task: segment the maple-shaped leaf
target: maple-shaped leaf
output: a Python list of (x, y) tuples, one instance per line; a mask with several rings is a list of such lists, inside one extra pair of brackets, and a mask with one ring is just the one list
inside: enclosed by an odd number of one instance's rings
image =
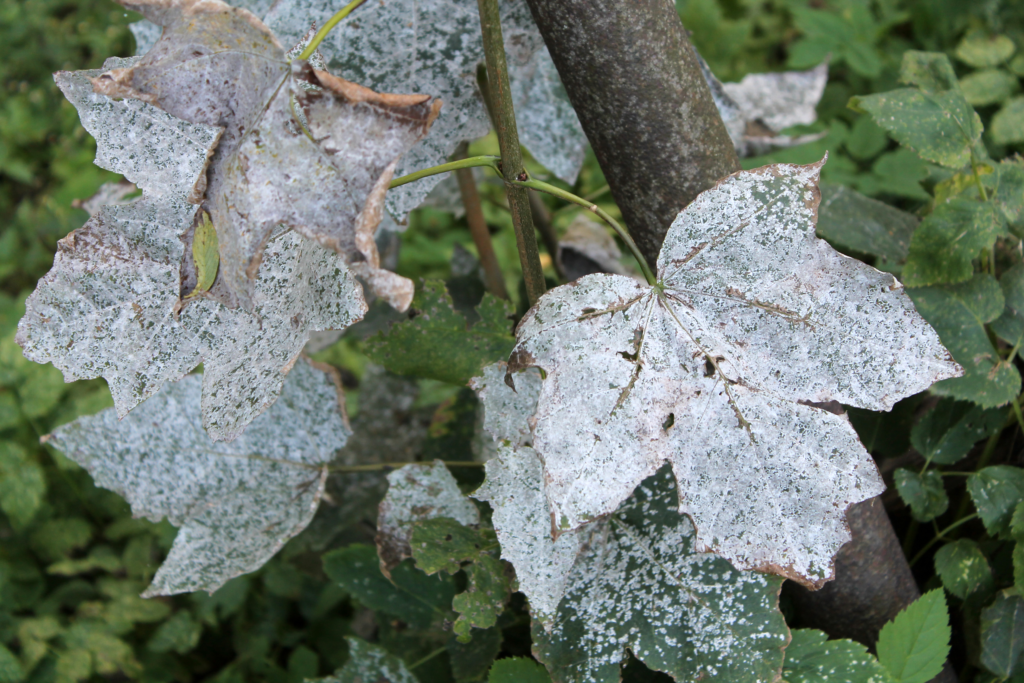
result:
[(327, 474), (325, 467), (350, 433), (341, 404), (336, 378), (302, 360), (290, 374), (278, 402), (252, 423), (244, 435), (229, 444), (214, 444), (202, 429), (200, 411), (201, 376), (191, 375), (170, 386), (120, 421), (113, 409), (79, 419), (56, 430), (47, 441), (90, 472), (99, 486), (121, 493), (131, 504), (134, 515), (156, 521), (166, 518), (180, 528), (170, 552), (144, 596), (166, 595), (197, 590), (213, 591), (235, 576), (256, 570), (308, 524), (317, 509)]
[[(210, 213), (220, 243), (221, 275), (232, 297), (251, 310), (254, 285), (268, 239), (281, 224), (343, 255), (374, 290), (400, 310), (407, 306), (412, 295), (412, 283), (381, 268), (373, 237), (381, 219), (384, 197), (399, 157), (427, 133), (442, 104), (427, 95), (383, 95), (313, 68), (303, 60), (287, 61), (284, 49), (267, 26), (247, 10), (231, 7), (217, 0), (123, 0), (122, 4), (164, 28), (159, 40), (138, 62), (129, 67), (112, 70), (92, 80), (97, 91), (112, 97), (128, 97), (156, 105), (179, 119), (224, 129), (209, 168), (204, 208)], [(299, 37), (309, 29), (308, 21)]]
[[(427, 137), (404, 156), (396, 172), (399, 176), (445, 162), (461, 142), (482, 137), (491, 127), (477, 83), (477, 67), (485, 62), (477, 0), (376, 0), (363, 5), (340, 23), (319, 47), (333, 72), (376, 90), (396, 92), (426, 92), (442, 99), (446, 105)], [(500, 4), (500, 18), (520, 139), (536, 160), (567, 182), (573, 183), (582, 164), (587, 142), (576, 114), (569, 101), (525, 0), (503, 0)], [(297, 42), (314, 19), (321, 26), (349, 0), (278, 0), (263, 20), (286, 43)], [(389, 209), (401, 222), (445, 176), (437, 175), (392, 190), (387, 197)]]
[(730, 175), (683, 210), (670, 227), (658, 261), (659, 282), (653, 287), (616, 275), (595, 274), (548, 292), (519, 324), (509, 372), (536, 365), (546, 372), (535, 419), (534, 446), (544, 463), (545, 487), (556, 531), (569, 530), (614, 511), (639, 483), (670, 462), (679, 483), (680, 511), (690, 515), (696, 528), (696, 549), (720, 553), (740, 569), (765, 569), (815, 587), (832, 578), (832, 555), (851, 537), (844, 521), (847, 507), (884, 491), (878, 472), (847, 419), (813, 405), (828, 401), (885, 411), (901, 398), (961, 372), (893, 277), (838, 253), (815, 235), (819, 172), (823, 162), (806, 166), (776, 165)]

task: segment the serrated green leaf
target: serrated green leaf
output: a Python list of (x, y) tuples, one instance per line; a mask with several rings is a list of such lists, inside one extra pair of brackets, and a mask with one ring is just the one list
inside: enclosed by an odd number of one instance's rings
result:
[(983, 250), (989, 249), (997, 238), (1009, 236), (1001, 214), (993, 204), (957, 198), (936, 207), (934, 211), (921, 222), (911, 239), (907, 261), (902, 273), (904, 281), (908, 288), (943, 283), (956, 283), (970, 280), (974, 272), (972, 261)]
[(414, 567), (409, 559), (392, 568), (390, 581), (381, 572), (375, 547), (361, 544), (355, 544), (326, 554), (322, 558), (325, 574), (366, 606), (394, 616), (417, 628), (428, 628), (434, 621), (444, 617), (448, 612), (455, 593), (455, 585), (450, 576), (429, 576)]
[(30, 523), (43, 502), (43, 498), (46, 492), (46, 479), (42, 468), (31, 458), (26, 450), (13, 441), (4, 440), (0, 442), (0, 508), (7, 517), (14, 529), (20, 531)]
[(920, 522), (929, 522), (944, 513), (948, 507), (949, 501), (944, 488), (941, 475), (936, 470), (929, 470), (921, 474), (904, 468), (900, 468), (895, 471), (894, 480), (898, 491), (902, 499), (910, 506), (913, 517)]
[(531, 659), (521, 657), (517, 658), (508, 658), (497, 661), (492, 667), (486, 683), (551, 683), (551, 678), (543, 666)]
[(471, 628), (488, 629), (496, 625), (498, 616), (502, 613), (510, 595), (510, 584), (500, 560), (490, 555), (480, 555), (466, 571), (469, 582), (468, 589), (453, 598), (452, 608), (460, 614), (453, 627), (461, 642), (466, 642), (472, 637)]
[(93, 669), (97, 674), (110, 675), (120, 671), (129, 677), (134, 677), (141, 673), (141, 666), (135, 658), (132, 648), (124, 641), (109, 633), (103, 625), (88, 621), (77, 621), (71, 625), (63, 637), (64, 644), (70, 650), (80, 649), (88, 651), (91, 656)]
[(959, 539), (941, 546), (934, 558), (935, 569), (947, 591), (962, 599), (977, 591), (992, 587), (992, 573), (986, 558), (974, 541), (967, 539)]
[(6, 647), (0, 643), (0, 683), (21, 683), (25, 678), (25, 672), (21, 664), (15, 655)]
[(345, 640), (348, 645), (348, 660), (343, 667), (330, 676), (308, 682), (310, 683), (419, 683), (418, 679), (408, 671), (404, 662), (381, 647), (352, 636), (346, 636)]
[(991, 606), (982, 610), (980, 625), (981, 650), (980, 661), (985, 668), (1000, 678), (1005, 679), (1024, 669), (1021, 657), (1024, 652), (1024, 600), (1013, 590), (1000, 591)]
[[(875, 157), (888, 146), (889, 140), (885, 130), (878, 126), (869, 115), (860, 115), (854, 124), (844, 142), (845, 147), (852, 157), (859, 160), (866, 161)], [(823, 188), (823, 204), (825, 203), (824, 194), (825, 185)]]
[(993, 67), (1003, 63), (1013, 55), (1016, 49), (1013, 41), (1005, 35), (992, 35), (980, 30), (972, 30), (964, 37), (956, 48), (956, 56), (965, 63), (975, 68)]
[(1002, 361), (990, 342), (985, 326), (1003, 314), (1004, 298), (998, 282), (988, 274), (978, 274), (966, 282), (954, 285), (938, 285), (907, 290), (918, 311), (937, 331), (943, 343), (955, 360), (963, 366), (965, 376), (943, 380), (933, 385), (932, 391), (940, 395), (971, 401), (988, 409), (1006, 404), (1019, 394), (1021, 381), (1020, 374), (1012, 364)]
[(85, 520), (79, 517), (69, 517), (48, 520), (34, 528), (30, 537), (30, 542), (34, 551), (46, 561), (54, 562), (76, 550), (86, 547), (93, 536), (93, 527)]
[[(739, 572), (719, 556), (694, 552), (695, 534), (688, 517), (678, 513), (678, 492), (669, 467), (638, 485), (633, 496), (608, 518), (572, 533), (582, 534), (581, 551), (568, 572), (565, 592), (554, 617), (548, 624), (535, 619), (532, 630), (536, 655), (558, 683), (617, 683), (626, 648), (652, 669), (665, 672), (680, 680), (715, 680), (744, 683), (777, 679), (782, 663), (782, 651), (788, 640), (788, 631), (776, 604), (781, 578), (755, 572)], [(540, 563), (547, 561), (542, 551), (522, 561)], [(524, 509), (517, 514), (525, 516), (536, 512)]]
[(905, 52), (902, 59), (900, 74), (900, 81), (908, 85), (915, 86), (927, 93), (936, 93), (957, 89), (957, 77), (950, 61), (944, 54), (911, 50)]
[(919, 222), (917, 217), (865, 196), (845, 186), (825, 184), (821, 188), (821, 199), (816, 229), (817, 235), (832, 243), (852, 250), (877, 256), (890, 268), (903, 262), (907, 255), (912, 235)]
[(989, 105), (1004, 102), (1019, 89), (1018, 81), (1015, 76), (1001, 69), (985, 69), (968, 75), (959, 81), (959, 86), (969, 104), (976, 107)]
[[(443, 282), (434, 280), (425, 282), (413, 301), (414, 317), (410, 320), (394, 324), (389, 330), (367, 340), (365, 350), (371, 359), (398, 374), (430, 378), (462, 385), (479, 373), (484, 366), (507, 357), (514, 344), (509, 317), (513, 312), (510, 304), (487, 294), (477, 309), (481, 319), (470, 327), (465, 316), (456, 310)], [(417, 349), (415, 354), (409, 353), (410, 349)]]
[(878, 660), (885, 668), (895, 683), (926, 683), (940, 672), (948, 655), (951, 632), (943, 590), (937, 589), (927, 593), (903, 610), (891, 621), (885, 624), (881, 630), (877, 646)]
[(990, 125), (990, 132), (993, 142), (1000, 144), (1011, 144), (1024, 141), (1024, 96), (1019, 96), (1011, 99), (995, 114)]
[(186, 654), (195, 648), (199, 641), (202, 630), (202, 624), (195, 621), (187, 610), (179, 610), (169, 619), (160, 625), (148, 641), (146, 646), (148, 650), (159, 653), (174, 652), (181, 654)]
[(484, 680), (496, 657), (500, 652), (503, 640), (503, 635), (500, 628), (491, 628), (475, 632), (470, 642), (462, 643), (455, 637), (450, 638), (446, 646), (451, 666), (452, 675), (457, 683), (471, 683)]
[(925, 458), (935, 464), (946, 465), (954, 464), (964, 457), (976, 443), (1000, 431), (1007, 420), (1006, 409), (985, 409), (968, 403), (947, 398), (941, 400), (912, 428), (910, 437), (912, 445)]
[(991, 323), (992, 330), (1012, 347), (1016, 347), (1024, 341), (1024, 264), (1018, 264), (1003, 273), (1000, 279), (1000, 286), (1004, 295), (1005, 307), (1001, 316)]
[(1016, 507), (1024, 497), (1024, 470), (1009, 465), (999, 465), (984, 468), (967, 477), (967, 488), (987, 531), (994, 536), (1004, 536), (1010, 533), (1010, 521)]
[(881, 664), (867, 650), (862, 644), (849, 640), (829, 640), (825, 633), (811, 629), (792, 630), (792, 639), (786, 650), (782, 678), (787, 683), (888, 683), (890, 679)]

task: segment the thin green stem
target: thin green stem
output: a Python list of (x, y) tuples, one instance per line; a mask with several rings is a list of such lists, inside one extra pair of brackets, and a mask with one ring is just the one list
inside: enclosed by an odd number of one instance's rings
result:
[(418, 171), (392, 180), (388, 188), (392, 189), (430, 176), (466, 168), (479, 167), (490, 167), (500, 174), (500, 158), (493, 156), (476, 156), (450, 162)]
[(352, 0), (327, 21), (323, 27), (319, 29), (305, 49), (299, 54), (298, 59), (307, 60), (313, 55), (319, 45), (333, 28), (350, 14), (354, 10), (366, 1), (364, 0)]
[(544, 192), (581, 206), (594, 213), (611, 226), (627, 246), (639, 265), (648, 283), (653, 286), (657, 283), (657, 279), (640, 250), (626, 230), (612, 217), (605, 211), (592, 202), (557, 187), (544, 182), (532, 179), (525, 180), (515, 180), (512, 184)]
[[(415, 464), (425, 464), (421, 462), (412, 461), (410, 462), (394, 462), (344, 466), (329, 466), (328, 471), (332, 473), (355, 473), (381, 471), (385, 471), (393, 469), (398, 469), (406, 465)], [(484, 463), (468, 461), (441, 461), (445, 466), (450, 468), (457, 467), (470, 467), (477, 468), (484, 467)]]
[(447, 650), (447, 647), (441, 647), (427, 655), (413, 664), (408, 666), (407, 669), (411, 671), (434, 658), (443, 653)]
[(909, 563), (911, 567), (934, 545), (941, 540), (943, 540), (946, 534), (956, 528), (964, 524), (977, 518), (978, 514), (973, 514), (958, 520), (944, 529), (936, 533), (936, 536), (923, 547), (914, 557)]

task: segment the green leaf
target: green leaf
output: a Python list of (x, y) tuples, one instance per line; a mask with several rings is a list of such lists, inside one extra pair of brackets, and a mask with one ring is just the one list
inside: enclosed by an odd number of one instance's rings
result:
[(543, 666), (531, 659), (523, 657), (524, 658), (508, 658), (497, 661), (491, 669), (486, 683), (551, 683), (551, 678)]
[(509, 317), (512, 313), (511, 305), (486, 293), (477, 310), (481, 319), (471, 326), (465, 316), (456, 310), (442, 281), (426, 281), (412, 303), (413, 318), (396, 324), (386, 332), (367, 339), (365, 351), (371, 359), (398, 374), (430, 378), (462, 385), (479, 373), (484, 365), (506, 358), (514, 345)]
[(1010, 532), (1010, 522), (1015, 508), (1024, 497), (1024, 470), (1009, 465), (999, 465), (984, 468), (967, 477), (967, 488), (987, 531), (994, 536), (1007, 536)]
[[(954, 83), (950, 85), (946, 77), (934, 76), (940, 70), (933, 67), (916, 71), (916, 81), (922, 89), (912, 88), (899, 89), (884, 93), (854, 97), (850, 103), (853, 108), (867, 112), (900, 143), (914, 149), (922, 158), (944, 166), (960, 168), (969, 162), (971, 148), (980, 138), (983, 129), (981, 121)], [(913, 57), (909, 51), (904, 58), (904, 64)], [(947, 59), (941, 55), (938, 60)]]
[(875, 255), (890, 268), (902, 263), (906, 257), (913, 232), (919, 221), (915, 216), (865, 196), (845, 186), (825, 184), (821, 188), (821, 198), (816, 229), (817, 235), (836, 245), (858, 252)]
[(43, 470), (29, 455), (27, 451), (13, 441), (3, 439), (0, 443), (0, 507), (16, 531), (24, 529), (32, 520), (42, 504), (47, 487)]
[(969, 104), (976, 107), (989, 105), (1003, 102), (1010, 98), (1019, 88), (1018, 80), (1015, 76), (1001, 69), (988, 69), (972, 73), (960, 80), (959, 86)]
[(895, 473), (894, 480), (898, 491), (902, 499), (910, 506), (913, 517), (920, 522), (929, 522), (944, 513), (948, 507), (949, 501), (943, 485), (942, 477), (936, 470), (930, 470), (920, 474), (900, 467)]
[(469, 640), (472, 628), (489, 629), (496, 625), (498, 616), (504, 611), (504, 607), (510, 596), (510, 581), (506, 575), (501, 561), (491, 555), (481, 555), (467, 570), (469, 585), (468, 589), (453, 598), (452, 608), (460, 614), (452, 629), (463, 643)]
[(377, 645), (371, 644), (359, 638), (348, 636), (344, 639), (348, 645), (349, 657), (345, 665), (331, 676), (310, 681), (309, 683), (419, 683), (418, 679), (408, 671), (404, 662)]
[(160, 625), (148, 642), (146, 648), (151, 651), (160, 653), (173, 652), (185, 655), (197, 646), (202, 630), (202, 625), (193, 619), (190, 613), (186, 610), (179, 610), (169, 619)]
[(929, 165), (914, 152), (904, 148), (882, 154), (873, 162), (870, 174), (861, 175), (856, 178), (857, 186), (864, 193), (872, 196), (887, 195), (927, 201), (931, 198), (920, 183), (929, 177)]
[(980, 624), (981, 636), (981, 664), (996, 676), (1005, 679), (1024, 669), (1020, 658), (1024, 650), (1024, 600), (1014, 590), (1004, 590), (997, 595), (992, 605), (982, 610)]
[(903, 279), (908, 288), (941, 283), (957, 283), (970, 280), (974, 273), (972, 261), (981, 251), (989, 249), (999, 237), (1008, 237), (1001, 212), (990, 203), (958, 198), (937, 206), (933, 212), (923, 220), (912, 236), (906, 264), (903, 270)]
[(894, 619), (883, 626), (877, 645), (878, 660), (886, 669), (895, 683), (926, 683), (940, 672), (948, 655), (951, 634), (944, 594), (940, 588), (925, 594), (898, 614)]
[(924, 415), (911, 431), (911, 443), (921, 455), (935, 464), (946, 465), (954, 464), (964, 457), (976, 443), (1000, 431), (1006, 422), (1007, 417), (1005, 409), (994, 409), (986, 410), (966, 402), (961, 402), (946, 398), (941, 400), (935, 407)]
[(990, 125), (990, 133), (993, 141), (997, 144), (1012, 144), (1024, 141), (1024, 95), (1010, 99), (993, 118)]
[(908, 85), (915, 86), (927, 93), (937, 93), (955, 89), (958, 87), (956, 74), (948, 58), (944, 54), (911, 50), (904, 53), (901, 65), (900, 80)]
[(992, 330), (1012, 347), (1016, 347), (1024, 341), (1024, 264), (1017, 264), (1002, 274), (999, 282), (1004, 295), (1005, 307), (1001, 316), (991, 323)]
[(811, 629), (792, 630), (792, 639), (785, 652), (785, 660), (782, 677), (786, 683), (877, 683), (888, 683), (889, 678), (885, 670), (862, 644), (849, 640), (829, 640), (825, 633)]
[(468, 683), (484, 680), (495, 659), (500, 652), (503, 640), (502, 630), (498, 627), (475, 632), (470, 643), (463, 643), (454, 637), (450, 638), (447, 644), (447, 651), (451, 667), (452, 675), (457, 683)]
[(964, 37), (956, 48), (956, 57), (973, 68), (981, 68), (998, 66), (1010, 58), (1015, 53), (1015, 46), (1012, 40), (1004, 35), (990, 35), (980, 30), (972, 30)]
[(936, 572), (942, 581), (943, 586), (951, 593), (961, 599), (965, 599), (968, 595), (992, 585), (992, 573), (986, 558), (974, 541), (967, 539), (959, 539), (941, 546), (934, 558)]
[(1021, 377), (1014, 366), (1001, 360), (990, 342), (985, 326), (1003, 314), (1004, 302), (1002, 291), (997, 281), (987, 274), (978, 274), (966, 282), (954, 285), (938, 285), (907, 290), (918, 311), (937, 331), (943, 343), (955, 360), (964, 367), (964, 376), (940, 381), (931, 387), (934, 393), (970, 401), (987, 408), (1001, 406), (1015, 398), (1020, 391)]
[[(870, 116), (860, 115), (852, 127), (849, 134), (844, 142), (845, 147), (852, 157), (859, 160), (866, 161), (872, 159), (884, 150), (888, 145), (889, 141), (885, 130), (878, 126)], [(825, 202), (823, 185), (823, 204)]]
[(454, 574), (460, 570), (464, 562), (473, 561), (488, 549), (494, 547), (495, 543), (487, 539), (478, 531), (463, 525), (451, 518), (440, 517), (416, 523), (411, 538), (412, 553), (418, 567), (423, 571), (431, 575), (441, 571)]
[(25, 678), (25, 672), (16, 656), (6, 647), (0, 643), (0, 683), (21, 683)]
[(355, 544), (326, 554), (322, 557), (325, 574), (337, 583), (367, 607), (395, 616), (416, 628), (428, 628), (434, 622), (447, 614), (455, 593), (455, 584), (449, 576), (430, 577), (415, 568), (410, 560), (400, 563), (392, 569), (390, 582), (381, 572), (375, 547), (361, 544)]
[(30, 542), (34, 551), (46, 561), (53, 562), (60, 559), (76, 550), (86, 547), (92, 538), (93, 528), (87, 521), (79, 517), (70, 517), (49, 520), (35, 527), (30, 537)]
[(197, 282), (192, 294), (208, 291), (212, 287), (218, 271), (220, 258), (217, 234), (207, 212), (204, 210), (200, 212), (200, 218), (196, 226), (192, 247), (192, 253), (196, 271)]
[(1014, 545), (1012, 552), (1014, 587), (1019, 594), (1024, 588), (1024, 546), (1018, 538)]

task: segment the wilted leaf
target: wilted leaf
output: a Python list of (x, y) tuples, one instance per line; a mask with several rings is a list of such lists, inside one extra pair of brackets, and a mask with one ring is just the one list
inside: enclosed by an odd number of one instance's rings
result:
[[(231, 298), (251, 310), (254, 283), (268, 238), (281, 224), (343, 255), (378, 293), (399, 309), (408, 304), (412, 288), (408, 281), (381, 269), (373, 236), (380, 222), (384, 195), (399, 157), (426, 134), (441, 105), (426, 95), (382, 95), (313, 68), (302, 60), (286, 61), (285, 52), (272, 32), (249, 11), (203, 0), (124, 0), (124, 4), (165, 28), (156, 44), (134, 66), (110, 71), (92, 81), (97, 91), (113, 97), (126, 97), (148, 102), (183, 120), (224, 129), (207, 174), (208, 187), (203, 207), (210, 213), (220, 244), (221, 275)], [(309, 30), (308, 17), (299, 37)]]
[(1005, 536), (1010, 534), (1010, 522), (1015, 507), (1024, 497), (1024, 470), (1008, 465), (997, 465), (983, 468), (967, 477), (967, 488), (987, 531), (993, 536)]
[(914, 519), (920, 522), (928, 522), (944, 513), (948, 507), (949, 500), (944, 488), (941, 474), (933, 469), (920, 474), (900, 467), (895, 473), (894, 478), (896, 486), (901, 498), (910, 506)]
[(275, 406), (253, 422), (243, 436), (229, 444), (214, 444), (202, 430), (199, 409), (201, 376), (189, 376), (170, 387), (119, 422), (113, 410), (80, 419), (55, 431), (49, 442), (91, 472), (97, 484), (126, 496), (135, 514), (157, 522), (165, 517), (180, 528), (169, 555), (144, 595), (153, 596), (205, 589), (212, 591), (234, 576), (256, 570), (309, 523), (319, 502), (328, 463), (350, 433), (340, 407), (337, 388), (329, 376), (302, 361), (292, 371)]
[(993, 582), (991, 570), (987, 560), (975, 542), (968, 539), (960, 539), (944, 544), (936, 553), (934, 559), (935, 569), (945, 588), (954, 595), (962, 599), (975, 592), (986, 587), (990, 588)]
[(328, 677), (317, 679), (312, 683), (419, 683), (418, 679), (408, 670), (402, 660), (390, 654), (378, 645), (374, 645), (353, 636), (346, 636), (345, 640), (348, 645), (348, 660), (343, 667)]
[(972, 262), (981, 251), (990, 249), (998, 238), (1009, 236), (1000, 211), (991, 203), (957, 198), (938, 205), (933, 212), (922, 221), (913, 234), (906, 263), (902, 272), (904, 282), (909, 288), (940, 283), (956, 283), (970, 280), (974, 273)]
[(981, 664), (987, 669), (1004, 680), (1022, 669), (1021, 657), (1024, 652), (1024, 600), (1012, 590), (999, 592), (992, 605), (981, 611)]
[(788, 683), (889, 683), (889, 678), (885, 670), (862, 644), (849, 640), (829, 640), (825, 633), (811, 629), (792, 630), (792, 640), (786, 648), (782, 679)]
[(916, 450), (924, 457), (935, 464), (946, 465), (954, 464), (964, 457), (976, 443), (1001, 431), (1007, 419), (1006, 410), (986, 410), (968, 403), (944, 398), (911, 429), (911, 442)]
[(777, 607), (780, 578), (738, 571), (718, 556), (696, 552), (696, 540), (690, 520), (676, 511), (677, 494), (670, 470), (666, 468), (637, 488), (633, 497), (610, 517), (579, 531), (584, 549), (569, 574), (565, 594), (548, 631), (540, 620), (534, 622), (533, 635), (536, 656), (545, 664), (555, 681), (578, 683), (618, 683), (621, 664), (627, 648), (652, 669), (668, 673), (678, 680), (718, 680), (742, 683), (776, 680), (783, 661), (782, 650), (788, 641), (788, 630)]
[[(485, 61), (476, 0), (386, 0), (364, 4), (331, 32), (320, 47), (332, 71), (374, 89), (395, 92), (426, 92), (442, 99), (446, 106), (428, 136), (402, 159), (395, 174), (399, 176), (446, 162), (460, 142), (484, 136), (491, 126), (476, 82), (477, 66)], [(536, 160), (567, 182), (574, 183), (583, 161), (586, 139), (524, 0), (510, 0), (500, 3), (501, 23), (520, 139)], [(268, 25), (284, 40), (294, 42), (309, 28), (311, 18), (321, 24), (346, 4), (348, 0), (280, 0), (264, 18)], [(435, 176), (389, 191), (387, 198), (389, 210), (403, 223), (406, 214), (421, 203), (443, 176)]]
[(640, 482), (670, 461), (680, 484), (680, 511), (694, 518), (697, 549), (720, 553), (740, 568), (769, 570), (815, 586), (831, 578), (831, 556), (850, 537), (843, 517), (848, 506), (882, 492), (881, 479), (847, 419), (812, 405), (830, 401), (879, 410), (960, 371), (892, 277), (839, 254), (814, 235), (819, 164), (807, 166), (778, 165), (732, 175), (688, 205), (670, 228), (658, 262), (659, 282), (655, 288), (615, 275), (591, 275), (547, 293), (520, 323), (509, 371), (536, 365), (546, 372), (536, 418), (534, 446), (544, 463), (545, 487), (556, 528), (564, 532), (614, 510)]
[(407, 465), (388, 475), (388, 492), (381, 504), (378, 518), (376, 542), (382, 570), (386, 574), (398, 563), (412, 556), (409, 544), (414, 524), (419, 521), (440, 517), (452, 518), (464, 525), (479, 525), (479, 513), (475, 505), (462, 494), (454, 478), (442, 462), (436, 460), (431, 464), (427, 463)]
[(880, 632), (877, 646), (878, 660), (885, 668), (895, 683), (926, 683), (939, 673), (948, 655), (951, 631), (944, 593), (940, 588), (925, 594), (898, 614), (893, 620), (885, 624)]
[(988, 274), (977, 274), (972, 279), (960, 284), (923, 287), (907, 290), (918, 311), (935, 329), (953, 357), (964, 369), (964, 376), (939, 381), (932, 388), (933, 393), (973, 402), (985, 408), (992, 408), (1006, 404), (1019, 394), (1021, 383), (1020, 374), (1012, 364), (1001, 359), (989, 339), (985, 324), (996, 320), (1004, 312), (1004, 298), (998, 282)]
[(441, 281), (427, 281), (414, 300), (412, 306), (413, 319), (393, 324), (387, 332), (383, 332), (368, 340), (364, 350), (371, 359), (398, 374), (431, 378), (456, 384), (464, 384), (486, 365), (507, 356), (515, 342), (511, 332), (511, 304), (486, 293), (477, 309), (480, 319), (471, 326), (465, 316), (455, 309), (450, 295)]
[(878, 256), (888, 270), (902, 263), (906, 258), (912, 235), (919, 222), (915, 216), (863, 195), (843, 185), (825, 185), (821, 186), (821, 199), (816, 230), (818, 236), (836, 244), (854, 251)]

